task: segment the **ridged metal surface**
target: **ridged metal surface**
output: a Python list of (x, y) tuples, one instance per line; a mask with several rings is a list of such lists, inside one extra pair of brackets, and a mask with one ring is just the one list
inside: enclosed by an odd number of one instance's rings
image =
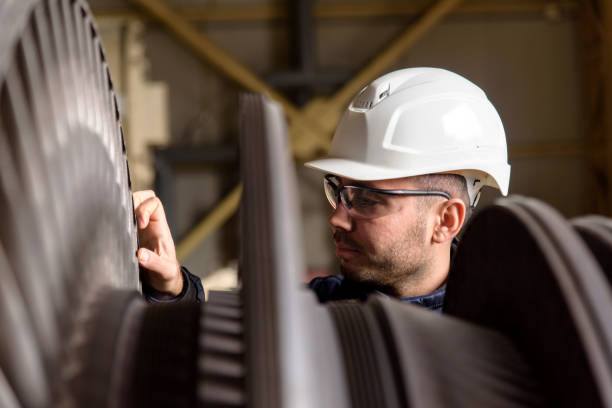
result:
[(202, 307), (202, 315), (200, 321), (200, 330), (198, 338), (199, 350), (197, 359), (198, 373), (197, 395), (200, 407), (242, 407), (247, 406), (246, 381), (247, 374), (245, 352), (245, 339), (242, 297), (240, 291), (230, 292), (210, 291), (207, 304)]
[(591, 215), (576, 218), (571, 221), (573, 227), (580, 235), (598, 262), (602, 271), (608, 280), (608, 283), (612, 285), (612, 220), (603, 216)]
[(548, 406), (572, 407), (581, 406), (611, 406), (612, 340), (612, 294), (608, 282), (592, 254), (576, 232), (556, 211), (539, 201), (522, 197), (516, 197), (499, 202), (479, 212), (468, 226), (458, 250), (448, 282), (444, 312), (499, 332), (510, 338), (540, 381)]
[(340, 343), (334, 333), (331, 318), (317, 303), (313, 293), (308, 292), (299, 282), (304, 270), (299, 219), (299, 206), (295, 172), (289, 158), (289, 148), (284, 118), (279, 106), (264, 96), (251, 94), (241, 97), (240, 137), (241, 171), (243, 183), (243, 196), (241, 204), (241, 275), (243, 283), (244, 317), (247, 373), (257, 373), (246, 377), (246, 390), (249, 406), (271, 408), (284, 406), (299, 407), (343, 407), (349, 405), (346, 382), (342, 372)]
[(132, 374), (124, 377), (121, 383), (122, 390), (119, 394), (123, 403), (110, 406), (121, 407), (173, 407), (180, 408), (197, 406), (196, 386), (197, 382), (197, 357), (199, 353), (198, 339), (202, 309), (198, 303), (170, 304), (150, 304), (144, 311), (137, 330), (130, 332), (134, 342), (132, 350), (128, 348), (122, 365)]
[(13, 391), (9, 385), (2, 371), (0, 369), (0, 406), (7, 408), (18, 408), (20, 405)]
[(341, 344), (346, 378), (350, 388), (351, 406), (355, 408), (362, 407), (383, 406), (389, 408), (407, 406), (407, 399), (401, 383), (401, 376), (396, 369), (397, 361), (390, 360), (389, 345), (380, 329), (375, 313), (361, 302), (337, 302), (329, 305), (328, 310), (334, 321), (338, 336)]
[(3, 250), (0, 278), (2, 290), (12, 293), (2, 299), (2, 314), (0, 341), (0, 366), (21, 404), (30, 407), (48, 407), (62, 395), (61, 384), (79, 374), (78, 368), (66, 366), (66, 357), (77, 340), (86, 337), (82, 316), (99, 291), (106, 287), (137, 289), (136, 236), (125, 151), (116, 100), (99, 36), (87, 4), (77, 0), (19, 1), (4, 1), (0, 5), (0, 180), (0, 243)]
[(328, 308), (334, 319), (342, 347), (345, 372), (350, 387), (351, 407), (398, 407), (403, 406), (429, 408), (440, 407), (475, 407), (484, 406), (513, 408), (545, 406), (543, 394), (538, 381), (512, 342), (502, 334), (491, 330), (485, 330), (467, 322), (430, 312), (419, 307), (378, 295), (372, 295), (365, 303), (352, 301), (332, 303)]
[(407, 397), (407, 406), (416, 408), (455, 407), (497, 407), (501, 408), (546, 407), (546, 400), (539, 384), (539, 380), (511, 340), (499, 332), (490, 330), (444, 315), (433, 315), (428, 311), (413, 305), (402, 304), (395, 300), (382, 298), (372, 303), (384, 332), (391, 361), (398, 366), (399, 383)]

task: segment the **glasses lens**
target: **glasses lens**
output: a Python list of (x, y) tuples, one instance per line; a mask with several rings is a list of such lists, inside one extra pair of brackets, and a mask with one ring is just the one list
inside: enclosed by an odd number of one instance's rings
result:
[(388, 209), (388, 199), (382, 194), (358, 187), (349, 186), (344, 189), (346, 201), (350, 203), (350, 215), (361, 218), (371, 218), (384, 215), (386, 210)]
[(338, 197), (337, 193), (338, 185), (334, 183), (334, 182), (333, 178), (326, 178), (328, 177), (324, 178), (324, 188), (325, 194), (331, 206), (335, 209), (337, 206), (337, 197)]

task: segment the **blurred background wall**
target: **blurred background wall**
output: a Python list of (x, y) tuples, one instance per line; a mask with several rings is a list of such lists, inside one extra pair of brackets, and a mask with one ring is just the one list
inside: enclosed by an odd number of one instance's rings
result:
[[(239, 92), (246, 90), (252, 75), (283, 96), (297, 109), (312, 108), (313, 114), (303, 120), (309, 123), (324, 122), (315, 135), (293, 136), (303, 213), (305, 257), (310, 274), (335, 272), (336, 265), (327, 218), (330, 210), (322, 191), (322, 175), (302, 167), (303, 160), (322, 155), (343, 104), (316, 106), (374, 63), (380, 63), (384, 72), (411, 66), (435, 66), (455, 71), (481, 86), (500, 113), (506, 130), (512, 174), (510, 192), (537, 197), (549, 202), (568, 217), (595, 212), (610, 214), (609, 162), (612, 157), (606, 145), (610, 93), (605, 68), (610, 45), (605, 41), (610, 22), (606, 1), (586, 0), (551, 1), (547, 0), (416, 0), (412, 1), (322, 0), (269, 1), (257, 0), (208, 1), (200, 0), (89, 0), (103, 38), (116, 89), (120, 97), (131, 170), (136, 189), (154, 188), (164, 201), (183, 263), (212, 286), (214, 280), (233, 285), (235, 277), (214, 273), (222, 268), (235, 268), (239, 241), (235, 213), (236, 193), (218, 207), (238, 183), (237, 156), (237, 104)], [(390, 63), (382, 64), (385, 53), (397, 38), (407, 39)], [(192, 239), (188, 248), (182, 245), (198, 230), (212, 230), (205, 240)], [(497, 195), (488, 189), (480, 203), (491, 202)], [(372, 76), (362, 86), (381, 73), (371, 69)], [(232, 71), (234, 62), (244, 71)], [(220, 228), (207, 228), (219, 220)]]

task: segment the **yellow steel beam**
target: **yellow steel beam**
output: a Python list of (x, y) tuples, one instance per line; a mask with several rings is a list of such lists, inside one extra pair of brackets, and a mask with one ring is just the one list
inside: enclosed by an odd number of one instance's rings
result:
[[(338, 121), (344, 106), (357, 91), (398, 59), (408, 48), (412, 46), (459, 4), (461, 0), (439, 0), (415, 23), (387, 47), (353, 79), (327, 100), (317, 98), (300, 111), (281, 95), (272, 89), (254, 74), (214, 44), (187, 21), (159, 0), (131, 0), (170, 28), (171, 32), (193, 49), (201, 57), (213, 63), (227, 75), (249, 89), (267, 94), (282, 105), (291, 123), (290, 131), (293, 151), (298, 158), (305, 158), (328, 146), (331, 134)], [(226, 208), (227, 196), (219, 207)], [(205, 218), (201, 225), (209, 225)], [(194, 240), (190, 240), (190, 245), (197, 245)]]
[(287, 18), (289, 13), (287, 5), (281, 4), (267, 4), (261, 3), (259, 4), (247, 4), (220, 6), (214, 6), (192, 7), (188, 9), (181, 10), (185, 17), (191, 20), (207, 21), (211, 22), (232, 21), (254, 21), (277, 20)]
[[(223, 22), (242, 22), (279, 20), (289, 18), (288, 7), (283, 4), (265, 4), (220, 5), (208, 5), (185, 7), (175, 10), (179, 15), (189, 21), (210, 23)], [(381, 2), (354, 2), (332, 3), (319, 2), (314, 5), (313, 16), (318, 19), (337, 19), (384, 18), (411, 17), (420, 13), (431, 1), (405, 2)], [(484, 14), (537, 13), (544, 15), (550, 11), (572, 12), (577, 10), (579, 5), (577, 0), (559, 0), (555, 1), (529, 0), (510, 0), (502, 1), (480, 0), (472, 0), (461, 5), (453, 12), (459, 14)], [(145, 20), (149, 18), (147, 14), (123, 8), (110, 9), (94, 8), (96, 18), (135, 18)]]
[(232, 80), (253, 91), (268, 95), (282, 106), (289, 117), (299, 114), (297, 108), (282, 95), (269, 86), (254, 73), (215, 44), (190, 23), (187, 19), (160, 0), (130, 0), (135, 4), (139, 6), (153, 17), (164, 24), (170, 31), (199, 56), (218, 68)]
[[(363, 18), (386, 17), (397, 17), (412, 16), (421, 12), (426, 5), (432, 2), (380, 2), (358, 3), (320, 3), (315, 5), (314, 12), (315, 17), (322, 19), (337, 18)], [(561, 10), (575, 10), (577, 6), (577, 0), (561, 0), (554, 2), (546, 2), (539, 0), (510, 0), (505, 2), (486, 0), (466, 2), (455, 9), (454, 13), (462, 14), (479, 13), (527, 13), (531, 12), (540, 13), (545, 12), (551, 7), (555, 7)]]
[(139, 6), (153, 17), (162, 23), (180, 40), (189, 47), (201, 58), (209, 62), (225, 75), (239, 84), (250, 90), (267, 95), (281, 105), (288, 118), (292, 123), (291, 133), (301, 135), (301, 137), (317, 141), (322, 138), (317, 136), (323, 132), (319, 128), (315, 117), (305, 118), (302, 112), (281, 94), (268, 85), (254, 73), (211, 41), (206, 35), (202, 33), (187, 20), (160, 0), (130, 0)]
[[(248, 89), (261, 93), (266, 94), (279, 103), (296, 128), (303, 134), (311, 137), (319, 132), (315, 130), (310, 130), (307, 122), (300, 119), (300, 114), (297, 108), (283, 96), (270, 87), (256, 75), (216, 45), (179, 14), (168, 7), (161, 0), (131, 0), (165, 25), (172, 33), (193, 50), (202, 58), (210, 62), (230, 78)], [(220, 226), (236, 211), (242, 187), (238, 185), (212, 212), (199, 223), (177, 247), (177, 256), (181, 262), (205, 239)]]
[(438, 0), (422, 17), (391, 43), (376, 58), (360, 71), (345, 85), (331, 97), (329, 101), (330, 105), (337, 108), (345, 106), (355, 94), (366, 84), (370, 82), (382, 73), (397, 60), (411, 47), (415, 44), (457, 6), (462, 0)]
[(167, 6), (160, 0), (131, 0), (152, 16), (167, 26), (171, 32), (192, 49), (202, 58), (210, 62), (230, 78), (248, 89), (268, 95), (282, 106), (291, 122), (290, 132), (293, 152), (299, 159), (305, 159), (328, 148), (333, 130), (339, 120), (343, 106), (359, 89), (394, 62), (457, 5), (462, 0), (440, 0), (432, 7), (414, 24), (392, 43), (353, 79), (328, 100), (316, 99), (300, 111), (282, 95), (270, 87), (255, 74), (216, 45), (178, 13)]
[(336, 127), (345, 106), (358, 91), (386, 70), (394, 63), (410, 48), (432, 29), (462, 1), (460, 0), (439, 0), (431, 7), (414, 23), (384, 49), (367, 65), (363, 68), (347, 83), (339, 90), (327, 99), (314, 99), (304, 107), (303, 114), (310, 122), (316, 121), (322, 132), (315, 135), (304, 136), (300, 129), (291, 129), (292, 144), (295, 155), (299, 158), (304, 159), (311, 157), (319, 150), (326, 149), (331, 141), (331, 135)]
[(242, 184), (239, 184), (201, 221), (197, 224), (177, 246), (177, 257), (180, 262), (184, 262), (187, 257), (198, 247), (200, 243), (206, 239), (221, 226), (235, 213), (239, 206), (242, 192)]

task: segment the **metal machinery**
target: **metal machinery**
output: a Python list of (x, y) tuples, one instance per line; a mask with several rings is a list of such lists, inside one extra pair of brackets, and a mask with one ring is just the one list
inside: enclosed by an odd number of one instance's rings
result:
[(533, 199), (514, 197), (480, 211), (467, 228), (452, 267), (444, 313), (440, 316), (378, 295), (366, 301), (321, 305), (297, 282), (303, 268), (294, 178), (281, 108), (260, 95), (245, 95), (241, 101), (241, 170), (244, 189), (241, 211), (241, 288), (233, 292), (212, 292), (205, 304), (147, 305), (138, 294), (137, 246), (129, 181), (118, 111), (101, 44), (87, 5), (81, 0), (13, 0), (0, 3), (0, 376), (0, 407), (200, 406), (205, 407), (540, 407), (612, 407), (612, 293), (610, 289), (612, 224), (606, 217), (589, 217), (567, 222), (556, 211)]
[(0, 357), (2, 369), (2, 406), (13, 406), (11, 392), (22, 406), (51, 406), (51, 399), (70, 399), (69, 385), (81, 372), (83, 345), (96, 334), (85, 326), (98, 298), (106, 288), (138, 288), (138, 267), (133, 255), (137, 248), (128, 173), (117, 106), (100, 40), (86, 2), (66, 1), (2, 1), (0, 5), (0, 169), (0, 209), (1, 214), (0, 275), (2, 299), (0, 303)]

